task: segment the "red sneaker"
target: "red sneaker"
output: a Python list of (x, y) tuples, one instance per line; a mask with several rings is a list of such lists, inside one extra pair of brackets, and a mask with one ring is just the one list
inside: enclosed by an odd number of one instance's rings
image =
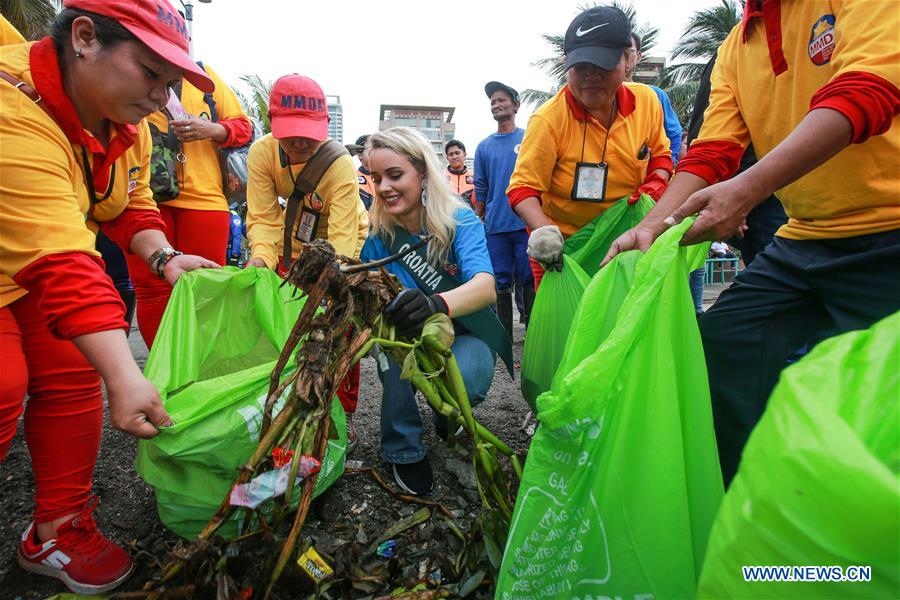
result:
[(30, 524), (22, 535), (17, 551), (19, 565), (27, 571), (59, 579), (73, 592), (81, 594), (98, 594), (112, 590), (124, 582), (131, 573), (133, 564), (128, 552), (111, 541), (100, 533), (91, 514), (100, 501), (96, 496), (91, 496), (80, 514), (60, 527), (56, 538), (40, 543), (37, 537), (34, 521)]

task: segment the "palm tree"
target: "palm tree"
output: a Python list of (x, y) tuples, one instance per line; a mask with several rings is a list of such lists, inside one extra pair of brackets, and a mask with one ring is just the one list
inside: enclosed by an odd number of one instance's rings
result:
[(734, 27), (740, 22), (744, 3), (737, 0), (720, 0), (720, 4), (694, 13), (681, 39), (672, 51), (672, 60), (684, 60), (666, 68), (661, 75), (660, 84), (669, 96), (675, 110), (682, 122), (686, 121), (691, 109), (701, 75), (706, 65)]
[(36, 40), (48, 34), (51, 25), (57, 14), (56, 4), (50, 0), (0, 0), (0, 12), (26, 39)]
[(258, 137), (271, 132), (271, 126), (268, 114), (270, 93), (273, 83), (272, 81), (263, 81), (260, 75), (244, 75), (240, 77), (241, 81), (251, 88), (249, 96), (235, 89), (236, 95), (246, 115), (250, 118)]
[[(532, 65), (543, 70), (550, 76), (554, 83), (550, 91), (527, 89), (522, 92), (521, 98), (524, 103), (539, 106), (554, 96), (566, 82), (564, 66), (564, 35), (548, 34), (542, 34), (543, 39), (553, 48), (553, 55), (533, 62)], [(650, 50), (655, 46), (659, 31), (657, 27), (653, 27), (646, 23), (638, 25), (636, 9), (629, 1), (613, 0), (611, 2), (601, 4), (616, 7), (623, 11), (628, 19), (634, 32), (641, 38), (642, 54), (647, 57)], [(592, 3), (577, 6), (579, 13), (600, 4)]]

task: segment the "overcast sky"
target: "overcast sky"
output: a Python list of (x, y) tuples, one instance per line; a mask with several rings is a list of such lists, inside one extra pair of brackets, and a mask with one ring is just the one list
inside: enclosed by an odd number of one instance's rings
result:
[[(418, 104), (455, 107), (456, 133), (473, 154), (477, 142), (496, 130), (482, 86), (494, 78), (519, 89), (549, 89), (551, 81), (531, 63), (552, 54), (541, 33), (563, 33), (583, 2), (572, 0), (524, 2), (490, 0), (446, 2), (402, 0), (335, 1), (313, 2), (306, 0), (214, 0), (209, 5), (194, 2), (194, 57), (211, 65), (231, 86), (240, 87), (239, 75), (254, 73), (271, 80), (293, 71), (314, 78), (327, 94), (340, 95), (344, 114), (344, 144), (362, 134), (377, 130), (380, 104)], [(717, 4), (719, 0), (637, 0), (636, 5), (640, 22), (650, 22), (661, 29), (658, 43), (652, 55), (667, 55), (679, 38), (692, 12)], [(531, 110), (523, 105), (516, 123), (524, 128)]]

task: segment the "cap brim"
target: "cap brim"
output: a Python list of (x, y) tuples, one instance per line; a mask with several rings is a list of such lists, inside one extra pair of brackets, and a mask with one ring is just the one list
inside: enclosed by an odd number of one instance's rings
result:
[(509, 86), (497, 81), (491, 81), (486, 84), (484, 89), (487, 97), (491, 98), (496, 91), (503, 91), (515, 100), (518, 96), (517, 92)]
[(565, 69), (567, 71), (574, 65), (582, 63), (588, 63), (608, 71), (614, 70), (618, 64), (623, 52), (626, 48), (622, 47), (615, 48), (596, 46), (585, 46), (571, 50), (566, 54)]
[(168, 62), (173, 64), (181, 69), (183, 77), (189, 81), (196, 88), (205, 93), (212, 93), (215, 89), (215, 85), (211, 78), (192, 59), (189, 54), (185, 53), (180, 47), (148, 31), (130, 24), (120, 23), (155, 53)]
[(327, 120), (316, 120), (294, 116), (282, 116), (278, 117), (271, 117), (270, 121), (273, 138), (280, 139), (295, 137), (303, 137), (312, 139), (316, 141), (325, 141), (328, 137), (328, 124)]

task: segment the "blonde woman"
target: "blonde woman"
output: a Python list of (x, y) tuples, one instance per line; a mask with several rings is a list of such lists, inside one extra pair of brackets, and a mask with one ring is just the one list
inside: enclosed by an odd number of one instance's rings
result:
[[(508, 363), (511, 357), (508, 338), (491, 308), (496, 301), (495, 282), (486, 243), (483, 224), (470, 207), (451, 192), (442, 168), (428, 141), (420, 134), (408, 128), (399, 127), (373, 134), (368, 138), (369, 163), (375, 194), (370, 212), (373, 228), (361, 254), (362, 260), (369, 261), (389, 256), (407, 244), (411, 245), (427, 234), (433, 237), (426, 247), (386, 266), (406, 287), (385, 310), (385, 316), (407, 337), (418, 337), (426, 319), (437, 312), (448, 314), (453, 320), (457, 336), (453, 346), (472, 404), (483, 400), (492, 382), (496, 352)], [(387, 370), (379, 373), (383, 386), (381, 425), (382, 456), (392, 467), (394, 478), (400, 487), (411, 494), (428, 494), (433, 486), (433, 475), (421, 440), (423, 428), (411, 384), (400, 377), (400, 366), (390, 361)], [(447, 437), (447, 421), (435, 414), (435, 426), (440, 437)]]

